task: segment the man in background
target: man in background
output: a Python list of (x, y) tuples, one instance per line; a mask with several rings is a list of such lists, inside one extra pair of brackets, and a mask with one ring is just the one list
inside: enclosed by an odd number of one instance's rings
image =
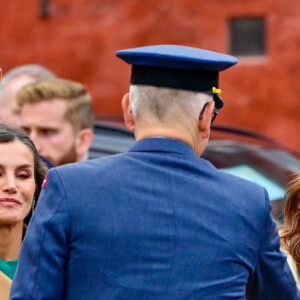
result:
[(17, 93), (17, 100), (20, 111), (20, 127), (24, 129), (27, 134), (33, 141), (40, 155), (51, 161), (56, 166), (84, 160), (90, 147), (93, 137), (93, 123), (94, 121), (91, 96), (82, 84), (68, 80), (55, 78), (53, 79), (39, 81), (25, 86)]
[(5, 124), (9, 126), (16, 127), (20, 127), (20, 109), (17, 104), (16, 95), (20, 88), (27, 84), (40, 80), (46, 79), (55, 78), (55, 74), (49, 70), (42, 66), (37, 64), (26, 64), (28, 65), (19, 66), (10, 70), (9, 72), (5, 73), (0, 84), (0, 121)]
[(285, 257), (280, 251), (278, 232), (270, 214), (270, 205), (267, 193), (263, 188), (253, 183), (218, 170), (207, 161), (199, 157), (205, 149), (210, 135), (211, 124), (223, 105), (218, 86), (219, 73), (237, 63), (234, 57), (201, 49), (171, 45), (160, 45), (118, 51), (116, 55), (132, 65), (130, 92), (124, 96), (122, 102), (123, 113), (126, 126), (134, 132), (137, 141), (126, 153), (64, 166), (50, 170), (35, 213), (25, 236), (16, 275), (13, 281), (11, 300), (35, 299), (78, 300), (84, 299), (95, 300), (127, 299), (134, 300), (204, 300), (235, 299), (276, 300), (299, 299), (298, 291)]

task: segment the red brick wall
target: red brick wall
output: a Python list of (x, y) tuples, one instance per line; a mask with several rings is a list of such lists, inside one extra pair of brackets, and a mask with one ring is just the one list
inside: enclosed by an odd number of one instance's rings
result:
[(229, 44), (228, 20), (233, 17), (246, 16), (244, 17), (265, 16), (267, 24), (267, 55), (263, 57), (239, 58), (239, 65), (221, 74), (221, 86), (226, 105), (217, 120), (218, 124), (236, 125), (259, 131), (278, 139), (291, 148), (300, 150), (300, 133), (299, 126), (300, 102), (299, 98), (300, 92), (300, 6), (297, 0), (207, 0), (128, 0), (49, 0), (50, 18), (44, 19), (39, 16), (40, 1), (24, 0), (13, 1), (1, 1), (0, 39), (1, 43), (0, 64), (4, 72), (17, 65), (35, 62), (46, 66), (62, 77), (80, 81), (87, 85), (93, 97), (96, 114), (102, 115), (121, 114), (120, 100), (128, 88), (130, 67), (115, 57), (115, 50), (153, 44), (183, 44), (228, 53)]

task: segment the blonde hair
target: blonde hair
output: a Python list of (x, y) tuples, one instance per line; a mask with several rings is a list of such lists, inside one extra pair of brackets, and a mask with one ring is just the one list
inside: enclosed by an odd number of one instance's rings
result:
[(63, 79), (50, 79), (48, 80), (44, 80), (29, 84), (20, 89), (17, 95), (17, 103), (21, 108), (25, 105), (54, 99), (55, 98), (63, 99), (67, 101), (67, 109), (65, 115), (66, 120), (68, 120), (76, 130), (87, 128), (93, 128), (93, 124), (94, 120), (93, 116), (92, 101), (91, 97), (83, 85), (79, 83)]

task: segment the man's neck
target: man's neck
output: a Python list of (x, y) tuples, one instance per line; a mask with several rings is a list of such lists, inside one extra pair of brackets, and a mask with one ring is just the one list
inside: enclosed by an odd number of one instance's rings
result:
[(162, 127), (149, 127), (138, 130), (135, 130), (135, 136), (136, 140), (140, 140), (145, 138), (156, 137), (162, 137), (174, 139), (179, 140), (187, 144), (195, 150), (196, 148), (196, 142), (194, 138), (193, 140), (193, 135), (191, 132), (180, 130), (177, 128), (172, 128), (166, 127), (160, 126)]

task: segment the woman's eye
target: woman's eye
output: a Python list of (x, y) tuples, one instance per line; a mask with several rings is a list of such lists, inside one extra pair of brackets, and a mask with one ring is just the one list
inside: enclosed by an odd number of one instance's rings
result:
[(21, 172), (17, 174), (18, 177), (22, 179), (26, 179), (30, 177), (32, 175), (28, 172)]

